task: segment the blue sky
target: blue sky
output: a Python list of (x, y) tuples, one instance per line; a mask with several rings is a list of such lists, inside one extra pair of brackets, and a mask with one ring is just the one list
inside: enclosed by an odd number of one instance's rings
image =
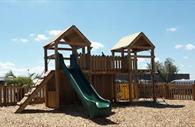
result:
[(43, 45), (47, 44), (52, 37), (60, 31), (65, 29), (71, 25), (74, 24), (80, 29), (93, 44), (96, 49), (92, 52), (95, 54), (101, 54), (102, 50), (105, 54), (110, 54), (110, 50), (112, 47), (121, 37), (141, 31), (145, 33), (148, 37), (156, 46), (156, 56), (158, 60), (163, 61), (165, 58), (170, 57), (174, 59), (176, 64), (179, 68), (181, 73), (191, 73), (191, 78), (195, 79), (195, 63), (194, 59), (195, 49), (195, 14), (194, 16), (195, 8), (195, 2), (190, 0), (182, 1), (157, 1), (151, 0), (146, 2), (144, 1), (131, 1), (123, 0), (119, 1), (115, 0), (99, 1), (93, 1), (85, 0), (81, 2), (77, 0), (71, 1), (56, 0), (55, 2), (51, 0), (30, 0), (26, 2), (23, 0), (0, 0), (0, 13), (1, 17), (0, 24), (1, 31), (0, 42), (1, 43), (0, 50), (0, 75), (4, 75), (7, 71), (11, 69), (16, 73), (21, 75), (26, 73), (28, 68), (32, 72), (41, 72), (43, 69)]

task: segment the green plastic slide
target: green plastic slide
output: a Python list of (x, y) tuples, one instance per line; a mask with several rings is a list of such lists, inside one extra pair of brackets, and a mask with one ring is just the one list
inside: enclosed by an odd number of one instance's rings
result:
[(62, 54), (59, 54), (59, 60), (60, 66), (67, 78), (69, 83), (74, 90), (77, 94), (83, 105), (87, 110), (89, 114), (90, 118), (92, 118), (100, 116), (108, 116), (111, 112), (111, 105), (110, 101), (102, 98), (96, 91), (86, 78), (79, 67), (74, 56), (72, 54), (71, 59), (71, 64), (70, 68), (66, 68), (68, 67), (65, 65), (64, 60)]

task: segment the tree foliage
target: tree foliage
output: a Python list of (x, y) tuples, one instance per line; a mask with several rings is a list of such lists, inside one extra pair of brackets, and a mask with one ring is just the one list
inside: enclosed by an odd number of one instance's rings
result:
[[(167, 82), (167, 83), (171, 81), (171, 79), (172, 75), (178, 73), (179, 69), (178, 68), (175, 64), (173, 59), (169, 58), (166, 58), (164, 62), (160, 63), (159, 61), (155, 62), (155, 72), (158, 73), (159, 77), (162, 81)], [(148, 69), (151, 69), (151, 65), (149, 63), (147, 66)]]
[(5, 81), (7, 85), (11, 85), (26, 86), (30, 86), (34, 84), (33, 81), (33, 77), (35, 74), (34, 73), (32, 74), (29, 73), (28, 76), (15, 76), (15, 74), (11, 71), (9, 71), (9, 72), (5, 74)]

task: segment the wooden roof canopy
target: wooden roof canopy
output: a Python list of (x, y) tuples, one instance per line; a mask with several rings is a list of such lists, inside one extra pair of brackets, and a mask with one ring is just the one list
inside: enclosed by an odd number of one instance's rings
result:
[(71, 46), (71, 47), (82, 48), (86, 46), (90, 46), (91, 44), (91, 43), (80, 31), (75, 25), (73, 25), (67, 29), (63, 31), (55, 38), (48, 44), (43, 47), (49, 49), (54, 47), (57, 44), (67, 44)]
[(120, 52), (121, 51), (125, 49), (131, 49), (131, 50), (136, 52), (148, 50), (156, 48), (155, 47), (152, 43), (143, 32), (139, 32), (128, 36), (126, 36), (122, 38), (115, 44), (111, 50), (112, 51)]

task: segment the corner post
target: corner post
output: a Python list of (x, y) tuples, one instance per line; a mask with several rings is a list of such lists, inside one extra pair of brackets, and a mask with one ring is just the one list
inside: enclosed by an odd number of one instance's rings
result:
[(195, 84), (192, 84), (192, 98), (195, 102)]
[[(47, 55), (48, 57), (47, 49), (48, 48), (44, 47), (44, 62), (45, 68), (44, 72), (46, 73), (48, 70), (48, 60)], [(44, 89), (45, 93), (44, 91), (45, 95), (44, 94), (45, 98), (44, 97), (45, 101), (45, 105), (48, 106), (48, 90), (47, 92), (48, 87), (47, 84), (45, 84)]]
[[(113, 76), (113, 82), (112, 87), (113, 91), (112, 89), (113, 94), (112, 92), (114, 100), (115, 103), (117, 99), (116, 98), (116, 82), (115, 84), (116, 73), (114, 73)], [(113, 63), (112, 64), (114, 69), (114, 60), (115, 52), (114, 51), (110, 51), (112, 52), (112, 61)]]
[(133, 101), (132, 100), (132, 62), (131, 51), (129, 47), (128, 48), (128, 72), (129, 86), (129, 102)]
[(48, 48), (44, 47), (44, 60), (45, 70), (43, 71), (47, 72), (48, 70), (48, 60), (47, 55), (48, 57), (47, 49)]
[(155, 67), (154, 62), (155, 57), (154, 53), (154, 49), (151, 49), (151, 73), (152, 87), (153, 85), (152, 89), (153, 97), (153, 101), (156, 102), (155, 90), (155, 86), (154, 77), (155, 68), (154, 65)]
[(87, 66), (88, 64), (89, 74), (89, 80), (91, 84), (92, 82), (92, 70), (91, 66), (92, 68), (91, 63), (91, 47), (89, 46), (87, 46), (87, 58), (88, 56), (87, 64), (88, 62)]
[(60, 65), (59, 61), (58, 48), (58, 44), (56, 44), (55, 47), (55, 79), (56, 93), (56, 108), (59, 108), (60, 106), (60, 83), (59, 78), (60, 78), (59, 74), (60, 70), (59, 63)]

